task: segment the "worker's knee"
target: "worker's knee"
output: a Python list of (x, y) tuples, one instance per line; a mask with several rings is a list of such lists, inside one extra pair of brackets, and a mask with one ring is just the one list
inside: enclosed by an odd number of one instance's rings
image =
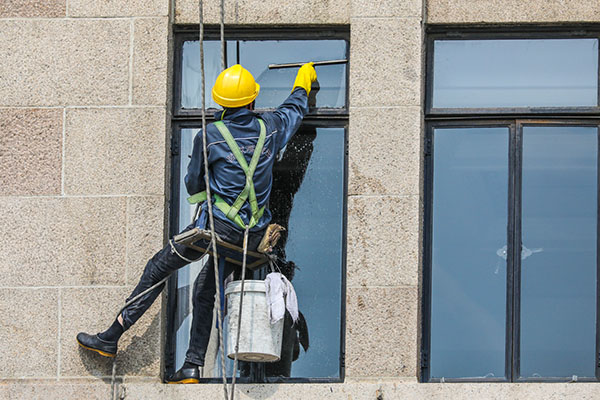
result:
[(194, 293), (193, 300), (193, 306), (196, 308), (210, 308), (214, 305), (215, 297), (214, 299), (215, 292), (208, 290), (202, 290)]

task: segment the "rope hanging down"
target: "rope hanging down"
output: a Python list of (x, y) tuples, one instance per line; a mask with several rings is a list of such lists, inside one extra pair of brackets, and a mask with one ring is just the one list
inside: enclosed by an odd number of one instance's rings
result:
[[(207, 151), (205, 103), (205, 90), (204, 43), (203, 0), (199, 0), (199, 36), (201, 72), (201, 86), (202, 108), (201, 112), (203, 139), (203, 151), (205, 174), (205, 182), (207, 198), (207, 205), (209, 217), (211, 237), (211, 243), (213, 248), (214, 258), (215, 279), (219, 333), (219, 338), (221, 350), (221, 356), (222, 374), (225, 400), (228, 400), (227, 380), (226, 376), (225, 355), (225, 350), (223, 338), (223, 318), (221, 314), (221, 307), (220, 282), (218, 270), (218, 259), (212, 207), (212, 197), (210, 189), (208, 163)], [(244, 295), (244, 289), (247, 255), (247, 250), (249, 230), (249, 226), (247, 224), (244, 234), (240, 302), (237, 325), (237, 336), (236, 340), (234, 362), (232, 374), (231, 396), (229, 400), (234, 400), (235, 392), (240, 334), (242, 308)], [(225, 51), (224, 28), (224, 0), (220, 1), (220, 30), (221, 52), (221, 70), (225, 70)]]
[[(219, 337), (221, 352), (222, 373), (224, 388), (224, 399), (228, 400), (228, 396), (223, 335), (222, 330), (223, 320), (220, 303), (220, 282), (218, 268), (218, 257), (213, 215), (211, 201), (207, 201), (211, 236), (211, 241), (210, 245), (213, 249), (214, 259), (213, 264), (215, 276), (217, 306), (219, 333)], [(202, 106), (201, 111), (203, 139), (203, 152), (205, 172), (205, 179), (207, 198), (212, 199), (209, 182), (209, 175), (207, 159), (206, 136), (205, 74), (204, 61), (204, 45), (203, 1), (199, 0), (199, 36), (201, 76), (201, 88)], [(221, 70), (225, 69), (224, 13), (224, 0), (221, 0), (220, 9)], [(117, 318), (120, 316), (124, 309), (135, 302), (148, 293), (165, 283), (171, 277), (169, 275), (149, 288), (140, 293), (130, 300), (121, 308), (117, 314)], [(116, 356), (112, 364), (111, 389), (111, 398), (116, 399)], [(208, 253), (208, 249), (197, 260), (190, 260), (180, 254), (176, 249), (171, 239), (169, 243), (174, 253), (187, 262), (192, 263), (200, 260)], [(246, 231), (244, 242), (244, 253), (242, 278), (244, 280), (246, 260), (246, 250), (248, 229)], [(234, 396), (233, 390), (235, 385), (235, 371), (234, 374), (231, 400), (233, 400)], [(200, 204), (194, 216), (194, 221), (198, 218), (200, 210)], [(236, 358), (233, 365), (237, 364), (237, 344), (236, 347)], [(243, 282), (242, 284), (242, 294), (243, 292)], [(239, 332), (238, 334), (238, 344), (239, 342)]]
[[(218, 257), (212, 205), (212, 196), (210, 187), (207, 150), (206, 141), (207, 143), (206, 126), (205, 81), (204, 48), (204, 33), (203, 10), (203, 0), (199, 0), (199, 44), (201, 79), (201, 116), (202, 122), (203, 152), (205, 175), (205, 182), (207, 197), (207, 206), (209, 218), (209, 223), (211, 235), (211, 243), (213, 251), (213, 263), (215, 279), (216, 295), (216, 299), (219, 340), (221, 351), (221, 360), (224, 395), (225, 400), (228, 400), (227, 379), (226, 375), (225, 352), (222, 328), (223, 328), (223, 318), (221, 310), (220, 280), (218, 268), (219, 261)], [(224, 23), (223, 19), (224, 15), (224, 1), (221, 1), (221, 63), (224, 68)]]

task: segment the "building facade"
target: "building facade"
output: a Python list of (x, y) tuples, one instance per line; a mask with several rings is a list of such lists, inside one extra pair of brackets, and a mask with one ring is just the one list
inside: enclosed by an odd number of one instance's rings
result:
[[(182, 121), (174, 104), (178, 102), (177, 44), (182, 31), (198, 29), (198, 3), (193, 0), (49, 0), (45, 1), (11, 0), (0, 5), (1, 60), (0, 67), (0, 237), (5, 238), (0, 250), (0, 345), (0, 397), (10, 399), (103, 399), (220, 398), (224, 393), (220, 384), (164, 385), (169, 339), (167, 294), (123, 337), (116, 363), (81, 352), (74, 339), (77, 332), (103, 329), (134, 286), (147, 260), (173, 234), (173, 200), (172, 136)], [(427, 382), (422, 371), (430, 361), (423, 335), (429, 335), (428, 276), (427, 236), (429, 127), (436, 117), (428, 107), (428, 38), (431, 30), (437, 33), (475, 29), (492, 33), (521, 32), (587, 32), (600, 22), (600, 3), (590, 0), (417, 0), (369, 2), (360, 0), (296, 1), (292, 2), (225, 0), (225, 33), (273, 30), (274, 37), (286, 30), (304, 39), (309, 31), (336, 30), (349, 46), (345, 110), (334, 117), (345, 130), (347, 149), (343, 206), (341, 300), (340, 374), (330, 380), (281, 383), (243, 383), (236, 387), (239, 399), (560, 399), (594, 399), (600, 395), (596, 382), (491, 382)], [(219, 24), (219, 1), (205, 1), (205, 24)], [(600, 117), (595, 107), (566, 114)], [(504, 119), (534, 118), (521, 110)]]

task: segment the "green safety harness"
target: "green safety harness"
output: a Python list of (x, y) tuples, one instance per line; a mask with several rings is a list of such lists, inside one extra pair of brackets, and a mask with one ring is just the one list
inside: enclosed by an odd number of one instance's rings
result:
[[(260, 134), (249, 167), (244, 156), (230, 132), (222, 121), (218, 121), (214, 123), (246, 175), (246, 180), (245, 187), (231, 206), (221, 197), (217, 194), (213, 192), (214, 205), (218, 208), (232, 221), (242, 229), (251, 228), (255, 226), (263, 215), (265, 207), (259, 209), (256, 197), (254, 184), (252, 179), (261, 155), (266, 137), (266, 128), (264, 122), (260, 119), (258, 119), (260, 126)], [(238, 212), (247, 200), (250, 205), (252, 214), (249, 223), (245, 224)], [(207, 200), (206, 190), (195, 194), (187, 199), (190, 204), (194, 204), (201, 203)]]

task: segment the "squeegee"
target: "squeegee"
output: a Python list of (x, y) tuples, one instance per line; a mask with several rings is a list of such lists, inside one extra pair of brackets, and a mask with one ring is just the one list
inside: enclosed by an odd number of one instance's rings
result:
[[(313, 62), (314, 67), (319, 66), (330, 65), (343, 64), (347, 63), (347, 59), (340, 59), (338, 60), (317, 61)], [(287, 63), (283, 64), (269, 64), (268, 67), (270, 69), (293, 68), (297, 67), (301, 67), (301, 66), (306, 63)]]

